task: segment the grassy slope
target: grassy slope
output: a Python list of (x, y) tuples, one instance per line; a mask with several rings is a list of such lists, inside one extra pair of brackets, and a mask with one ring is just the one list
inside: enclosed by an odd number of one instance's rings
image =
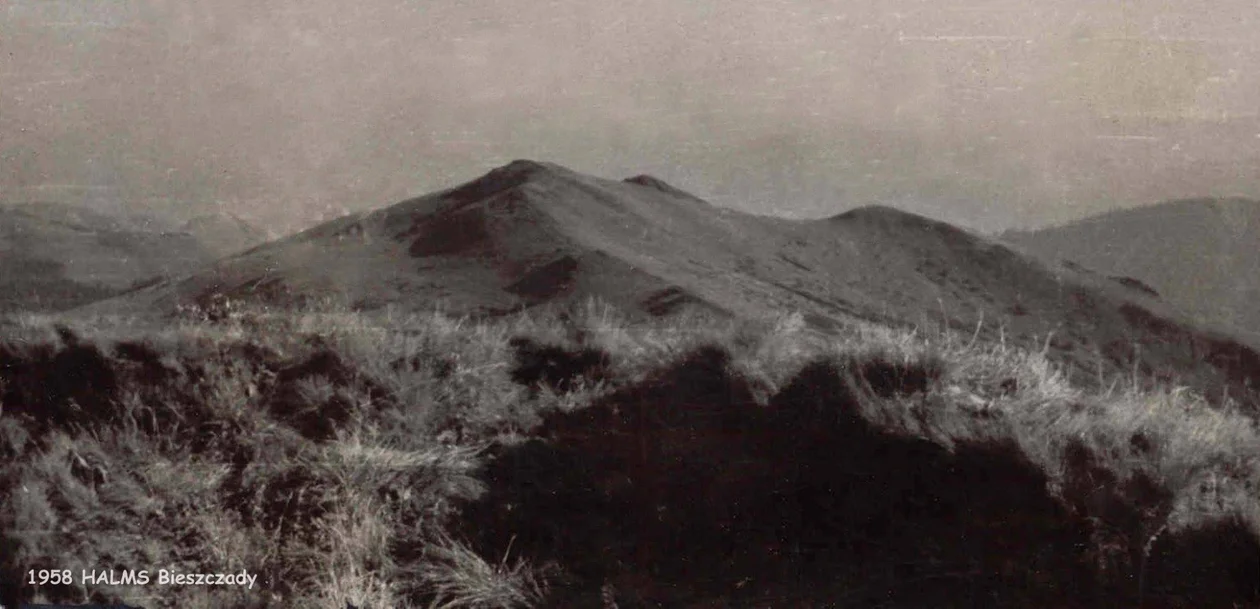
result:
[(1054, 260), (1071, 260), (1111, 275), (1135, 277), (1150, 285), (1167, 300), (1202, 320), (1260, 336), (1260, 312), (1252, 305), (1260, 294), (1260, 280), (1254, 272), (1260, 261), (1260, 202), (1244, 199), (1197, 199), (1171, 202), (1103, 214), (1061, 226), (1003, 235), (1006, 240)]
[[(992, 453), (998, 469), (1026, 458), (1032, 465), (1031, 494), (1047, 489), (1055, 504), (1046, 523), (1078, 528), (1083, 544), (1046, 568), (1082, 566), (1098, 584), (1088, 601), (1099, 606), (1130, 605), (1139, 594), (1151, 606), (1226, 606), (1227, 601), (1258, 602), (1252, 581), (1226, 578), (1260, 538), (1260, 433), (1253, 419), (1206, 403), (1189, 392), (1123, 379), (1108, 393), (1077, 389), (1041, 354), (949, 333), (927, 336), (854, 323), (822, 337), (793, 315), (758, 323), (686, 318), (631, 325), (608, 308), (587, 303), (560, 313), (541, 310), (478, 324), (436, 314), (383, 310), (372, 315), (314, 308), (302, 313), (228, 313), (217, 323), (194, 318), (159, 328), (124, 318), (99, 318), (55, 334), (53, 318), (22, 316), (3, 325), (0, 445), (8, 460), (0, 475), (9, 504), (3, 515), (3, 599), (119, 600), (152, 606), (526, 606), (652, 602), (716, 605), (870, 606), (874, 584), (903, 588), (891, 606), (917, 606), (979, 588), (1005, 600), (1037, 601), (1016, 589), (1043, 590), (1045, 606), (1061, 603), (1076, 572), (1036, 573), (1032, 562), (1009, 568), (985, 561), (961, 570), (931, 514), (893, 523), (903, 533), (862, 541), (914, 564), (913, 576), (878, 558), (888, 573), (857, 571), (839, 550), (764, 550), (781, 562), (731, 555), (729, 573), (747, 569), (765, 576), (713, 581), (661, 571), (610, 545), (609, 562), (586, 566), (561, 559), (591, 555), (591, 546), (547, 543), (538, 531), (591, 526), (601, 507), (564, 519), (522, 504), (534, 520), (504, 520), (484, 498), (515, 498), (532, 475), (513, 468), (507, 481), (494, 464), (572, 445), (594, 467), (589, 480), (540, 471), (535, 482), (561, 485), (599, 480), (608, 496), (692, 516), (690, 505), (739, 505), (742, 498), (771, 501), (757, 485), (729, 480), (706, 463), (735, 453), (750, 458), (746, 468), (805, 468), (800, 482), (874, 480), (862, 493), (881, 498), (894, 513), (909, 514), (904, 497), (881, 494), (897, 465), (924, 466), (943, 477), (979, 471), (959, 492), (998, 497), (1010, 491), (983, 466), (967, 466), (978, 447), (1015, 446), (1014, 454)], [(248, 569), (261, 574), (262, 590), (12, 587), (26, 568), (169, 568), (188, 572)], [(646, 466), (620, 479), (616, 437), (591, 434), (592, 427), (619, 429), (629, 415), (672, 404), (680, 415), (707, 403), (731, 411), (736, 427), (758, 420), (773, 432), (706, 439), (688, 420), (651, 424), (673, 442), (643, 453)], [(739, 517), (775, 518), (772, 512), (726, 513), (757, 543), (785, 532), (847, 539), (861, 523), (748, 523)], [(653, 478), (654, 458), (685, 465), (700, 479), (681, 503)], [(686, 536), (694, 526), (651, 524), (685, 544), (672, 554), (704, 556), (713, 540)], [(832, 509), (841, 520), (862, 514), (831, 491), (809, 495), (815, 517)], [(478, 536), (475, 519), (517, 526), (522, 540)], [(865, 464), (863, 478), (819, 466), (848, 451)], [(1160, 570), (1188, 559), (1212, 566), (1209, 573)], [(1198, 547), (1185, 540), (1212, 526), (1227, 526)], [(827, 566), (819, 581), (801, 582), (806, 563)], [(820, 458), (794, 457), (796, 446), (817, 446)], [(964, 500), (919, 479), (944, 502)], [(703, 346), (716, 346), (725, 356), (694, 356)]]
[(269, 240), (269, 234), (231, 214), (224, 212), (196, 216), (179, 226), (179, 231), (193, 235), (201, 245), (211, 252), (215, 259), (240, 252)]
[(25, 205), (0, 207), (0, 310), (56, 310), (69, 308), (118, 294), (134, 285), (160, 277), (189, 272), (213, 259), (211, 253), (191, 234), (164, 231), (138, 222), (51, 203), (33, 203)]
[(930, 219), (883, 207), (866, 207), (820, 221), (797, 221), (752, 215), (718, 208), (646, 177), (614, 182), (552, 165), (519, 160), (455, 188), (365, 213), (348, 216), (237, 255), (184, 279), (155, 285), (88, 307), (95, 312), (171, 311), (181, 303), (202, 302), (214, 294), (275, 304), (334, 296), (366, 309), (390, 305), (423, 310), (440, 301), (454, 313), (498, 314), (546, 304), (575, 303), (592, 296), (646, 316), (674, 308), (703, 308), (751, 318), (798, 310), (819, 327), (860, 320), (903, 326), (943, 322), (966, 332), (978, 327), (987, 340), (1007, 339), (1033, 349), (1052, 335), (1052, 357), (1073, 367), (1080, 380), (1131, 371), (1187, 384), (1212, 398), (1247, 393), (1260, 384), (1260, 353), (1245, 341), (1205, 331), (1158, 297), (1093, 274), (1043, 262), (990, 239)]

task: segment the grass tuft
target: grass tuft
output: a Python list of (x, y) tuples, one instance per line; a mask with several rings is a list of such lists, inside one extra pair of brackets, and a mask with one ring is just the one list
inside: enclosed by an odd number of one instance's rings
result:
[[(1049, 358), (1050, 339), (1034, 350), (974, 333), (909, 331), (853, 322), (820, 330), (795, 313), (758, 321), (683, 317), (632, 322), (607, 305), (591, 302), (479, 320), (389, 309), (367, 314), (320, 301), (282, 312), (214, 301), (167, 324), (120, 317), (80, 320), (26, 314), (0, 320), (0, 490), (9, 501), (0, 516), (0, 602), (123, 602), (150, 607), (352, 606), (371, 607), (700, 606), (896, 606), (1001, 604), (1023, 606), (1260, 606), (1260, 432), (1251, 405), (1209, 400), (1165, 378), (1147, 378), (1142, 370), (1081, 384)], [(122, 586), (33, 586), (20, 582), (29, 568), (119, 569), (141, 567), (218, 572), (244, 569), (260, 575), (260, 591), (173, 588), (155, 600), (150, 589)]]

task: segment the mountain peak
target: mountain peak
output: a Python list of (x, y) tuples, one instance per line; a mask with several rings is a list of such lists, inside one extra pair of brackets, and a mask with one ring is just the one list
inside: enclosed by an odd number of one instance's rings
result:
[(448, 193), (449, 198), (462, 202), (469, 202), (479, 200), (492, 195), (521, 185), (529, 181), (549, 176), (571, 175), (573, 171), (556, 164), (523, 159), (519, 159), (489, 171), (480, 177), (455, 188)]
[(496, 169), (506, 171), (536, 171), (546, 169), (546, 165), (542, 162), (529, 159), (515, 159), (510, 162)]
[(869, 222), (873, 221), (907, 223), (914, 223), (937, 222), (929, 218), (890, 206), (877, 204), (858, 207), (826, 218), (827, 221), (835, 222), (850, 221), (862, 221)]
[(671, 185), (657, 177), (646, 174), (640, 174), (623, 180), (624, 183), (633, 184), (650, 188), (672, 195), (697, 200), (703, 200), (698, 197)]
[(516, 159), (487, 173), (487, 176), (495, 175), (508, 176), (518, 176), (522, 177), (540, 174), (573, 173), (572, 170), (555, 163), (525, 159)]

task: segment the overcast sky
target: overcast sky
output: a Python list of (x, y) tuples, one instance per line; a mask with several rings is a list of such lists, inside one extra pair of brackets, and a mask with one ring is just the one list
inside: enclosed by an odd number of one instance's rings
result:
[(816, 218), (877, 201), (983, 230), (1058, 222), (1107, 209), (1195, 195), (1260, 195), (1260, 5), (1252, 0), (997, 0), (985, 2), (894, 0), (338, 0), (0, 0), (0, 200), (46, 200), (185, 214), (218, 206), (275, 229), (289, 230), (348, 211), (375, 207), (464, 181), (515, 158), (544, 159), (609, 178), (648, 172), (721, 205), (762, 213)]

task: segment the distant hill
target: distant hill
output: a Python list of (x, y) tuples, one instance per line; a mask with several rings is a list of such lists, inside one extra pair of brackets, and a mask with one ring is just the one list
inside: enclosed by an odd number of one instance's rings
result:
[(216, 258), (240, 252), (270, 240), (270, 234), (230, 213), (222, 212), (196, 216), (180, 225), (178, 231), (191, 234), (201, 246), (213, 253)]
[(1179, 200), (1133, 209), (1119, 210), (1061, 226), (1026, 232), (1006, 233), (1003, 238), (1027, 250), (1052, 260), (1068, 260), (1107, 275), (1137, 280), (1159, 293), (1165, 300), (1201, 321), (1260, 335), (1260, 201), (1232, 198)]
[(174, 229), (153, 218), (104, 214), (85, 208), (49, 202), (0, 206), (0, 311), (27, 310), (44, 311), (66, 309), (118, 294), (140, 284), (187, 273), (212, 262), (224, 251), (240, 251), (247, 239), (215, 226), (213, 221), (197, 221), (186, 231)]
[(427, 310), (440, 303), (453, 312), (488, 315), (597, 297), (643, 317), (699, 308), (719, 315), (758, 316), (795, 309), (820, 330), (848, 318), (934, 329), (941, 325), (1042, 349), (1088, 373), (1140, 370), (1164, 378), (1187, 378), (1206, 391), (1239, 390), (1260, 374), (1260, 355), (1226, 335), (1203, 332), (1153, 294), (1090, 272), (1047, 263), (998, 242), (934, 220), (885, 207), (866, 207), (823, 220), (803, 221), (757, 216), (721, 209), (648, 175), (620, 181), (596, 178), (547, 163), (516, 161), (460, 186), (370, 212), (347, 216), (223, 260), (189, 277), (158, 284), (89, 308), (84, 312), (173, 311), (178, 304), (202, 301), (214, 295), (285, 305), (306, 299), (335, 296), (367, 309), (389, 304)]

